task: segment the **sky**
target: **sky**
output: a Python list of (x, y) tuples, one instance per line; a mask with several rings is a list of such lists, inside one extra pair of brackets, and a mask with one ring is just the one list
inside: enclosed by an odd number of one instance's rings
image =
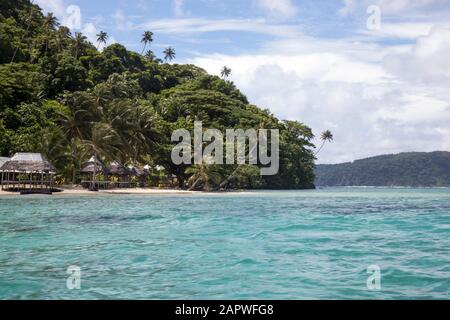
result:
[(146, 29), (155, 33), (151, 49), (161, 58), (163, 49), (172, 45), (178, 54), (175, 63), (193, 63), (218, 76), (222, 67), (227, 66), (233, 70), (230, 78), (247, 97), (252, 104), (268, 109), (281, 120), (299, 120), (311, 127), (318, 138), (314, 142), (319, 145), (320, 132), (327, 129), (333, 131), (334, 139), (318, 156), (318, 163), (340, 163), (382, 154), (416, 151), (450, 150), (450, 0), (170, 0), (34, 0), (47, 12), (51, 11), (75, 31), (81, 31), (95, 44), (97, 31), (104, 30), (110, 35), (109, 44), (119, 42), (131, 50), (142, 52), (141, 35)]

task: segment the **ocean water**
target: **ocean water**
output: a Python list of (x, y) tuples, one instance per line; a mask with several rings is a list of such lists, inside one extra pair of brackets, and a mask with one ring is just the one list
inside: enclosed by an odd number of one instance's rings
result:
[[(327, 189), (314, 191), (254, 192), (239, 194), (172, 195), (138, 196), (44, 196), (0, 197), (0, 299), (450, 299), (450, 189), (387, 189), (353, 188), (349, 189)], [(67, 288), (68, 266), (77, 266), (81, 269), (80, 290)], [(377, 290), (368, 290), (368, 267), (373, 265), (380, 267), (381, 287)]]

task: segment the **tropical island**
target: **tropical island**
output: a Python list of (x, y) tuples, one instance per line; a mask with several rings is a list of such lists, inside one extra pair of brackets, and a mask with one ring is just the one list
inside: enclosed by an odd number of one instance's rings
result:
[[(58, 185), (78, 185), (82, 183), (82, 169), (91, 162), (99, 162), (99, 166), (147, 170), (145, 186), (198, 190), (269, 189), (303, 189), (314, 188), (314, 136), (311, 128), (300, 122), (279, 120), (267, 110), (250, 104), (245, 95), (229, 80), (232, 70), (218, 65), (222, 77), (214, 76), (194, 65), (173, 64), (177, 51), (171, 47), (165, 48), (160, 59), (152, 49), (153, 33), (147, 30), (142, 36), (142, 53), (132, 52), (120, 44), (113, 44), (99, 52), (99, 45), (106, 42), (109, 33), (100, 31), (97, 44), (90, 43), (84, 35), (61, 25), (51, 12), (44, 15), (41, 9), (27, 0), (4, 0), (0, 5), (0, 156), (11, 157), (18, 153), (39, 153), (53, 165), (55, 170), (54, 182)], [(170, 138), (173, 131), (182, 127), (192, 131), (195, 121), (202, 121), (205, 127), (224, 130), (232, 128), (253, 129), (278, 129), (280, 133), (280, 169), (276, 176), (260, 176), (259, 165), (175, 165), (171, 160), (171, 151), (174, 145)], [(324, 142), (333, 137), (325, 134)], [(99, 174), (94, 168), (93, 175)]]

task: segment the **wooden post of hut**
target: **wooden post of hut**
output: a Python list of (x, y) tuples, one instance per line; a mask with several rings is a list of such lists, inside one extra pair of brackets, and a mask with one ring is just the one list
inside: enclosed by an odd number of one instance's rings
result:
[(87, 186), (90, 191), (98, 191), (99, 189), (99, 184), (97, 184), (96, 180), (96, 176), (98, 172), (104, 173), (103, 174), (104, 178), (105, 177), (107, 173), (107, 169), (106, 168), (100, 160), (95, 156), (93, 156), (89, 161), (84, 164), (82, 168), (81, 173), (86, 175), (90, 177), (90, 181), (86, 181)]
[(129, 169), (124, 166), (121, 162), (117, 161), (112, 161), (107, 169), (108, 169), (108, 173), (114, 178), (116, 177), (118, 180), (118, 187), (121, 188), (126, 187), (129, 182), (129, 178), (128, 178), (130, 174)]

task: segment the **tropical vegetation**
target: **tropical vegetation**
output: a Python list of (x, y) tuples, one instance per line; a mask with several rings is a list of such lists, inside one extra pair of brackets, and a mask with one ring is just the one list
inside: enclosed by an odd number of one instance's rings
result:
[[(312, 130), (304, 124), (294, 121), (280, 121), (267, 110), (253, 106), (228, 78), (232, 70), (225, 67), (221, 73), (223, 80), (194, 65), (171, 64), (177, 55), (173, 47), (166, 48), (161, 59), (151, 48), (153, 33), (149, 31), (142, 33), (142, 54), (130, 51), (120, 44), (112, 44), (99, 51), (99, 47), (106, 45), (109, 37), (106, 31), (98, 32), (96, 42), (91, 44), (81, 32), (72, 33), (67, 27), (61, 25), (52, 13), (44, 15), (39, 7), (31, 4), (29, 0), (2, 0), (0, 4), (0, 156), (10, 156), (16, 152), (41, 152), (57, 167), (59, 183), (80, 183), (80, 167), (94, 154), (106, 162), (118, 160), (125, 164), (162, 168), (166, 178), (180, 188), (203, 189), (270, 188), (312, 188), (314, 179), (314, 150)], [(172, 131), (179, 128), (192, 129), (195, 120), (202, 120), (205, 128), (215, 128), (223, 131), (229, 128), (280, 129), (280, 171), (278, 175), (261, 177), (257, 165), (190, 166), (173, 164), (170, 155), (175, 143), (170, 141)]]

